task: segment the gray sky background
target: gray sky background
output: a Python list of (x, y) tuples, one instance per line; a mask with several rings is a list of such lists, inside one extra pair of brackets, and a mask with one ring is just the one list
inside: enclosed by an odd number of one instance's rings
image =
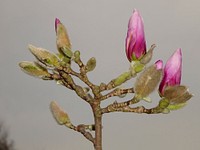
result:
[[(93, 122), (91, 113), (87, 104), (82, 101), (72, 92), (61, 86), (56, 85), (53, 81), (43, 81), (29, 76), (23, 73), (18, 67), (18, 63), (23, 60), (35, 60), (28, 50), (27, 45), (31, 43), (36, 46), (46, 48), (56, 53), (54, 22), (55, 17), (58, 17), (67, 28), (73, 45), (73, 50), (80, 49), (83, 61), (87, 61), (91, 57), (95, 56), (97, 61), (97, 68), (89, 75), (94, 83), (108, 82), (115, 77), (129, 68), (129, 63), (125, 55), (124, 46), (127, 29), (128, 20), (134, 8), (138, 9), (143, 17), (145, 24), (145, 31), (148, 47), (154, 43), (157, 45), (152, 62), (161, 59), (165, 62), (176, 49), (181, 47), (183, 54), (183, 68), (182, 83), (189, 86), (191, 92), (195, 95), (185, 108), (171, 113), (167, 115), (146, 115), (118, 113), (106, 114), (103, 119), (103, 146), (105, 150), (137, 149), (141, 150), (150, 149), (159, 149), (166, 150), (170, 149), (183, 150), (197, 150), (200, 146), (200, 121), (199, 117), (200, 111), (199, 86), (200, 81), (199, 60), (200, 52), (199, 48), (200, 38), (200, 1), (196, 0), (153, 0), (149, 1), (139, 0), (50, 0), (36, 0), (32, 1), (22, 0), (13, 1), (5, 0), (1, 0), (0, 9), (0, 64), (1, 68), (0, 79), (0, 120), (4, 121), (11, 138), (15, 141), (15, 145), (18, 150), (76, 150), (80, 149), (89, 150), (93, 149), (92, 144), (78, 133), (56, 124), (49, 110), (49, 105), (50, 101), (55, 100), (68, 112), (74, 124), (84, 123), (88, 124)], [(154, 100), (154, 104), (146, 104), (147, 108), (157, 104), (158, 96), (155, 94), (150, 95)], [(112, 99), (107, 101), (110, 103), (116, 99)]]

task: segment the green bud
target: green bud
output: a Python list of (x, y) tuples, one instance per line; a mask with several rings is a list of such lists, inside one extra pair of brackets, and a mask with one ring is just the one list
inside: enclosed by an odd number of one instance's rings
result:
[(62, 125), (67, 124), (71, 124), (70, 120), (67, 113), (64, 112), (58, 105), (55, 101), (52, 101), (50, 104), (50, 109), (54, 117), (58, 124)]
[(135, 83), (135, 90), (136, 98), (138, 99), (142, 99), (146, 97), (152, 92), (154, 91), (154, 90), (157, 86), (160, 80), (162, 73), (162, 71), (161, 70), (157, 70), (156, 66), (155, 65), (155, 64), (145, 69), (140, 75), (137, 79)]
[(47, 50), (42, 48), (38, 48), (34, 46), (30, 45), (28, 47), (31, 52), (40, 62), (49, 67), (55, 67), (59, 66), (59, 58), (55, 55), (52, 53), (51, 53)]
[(77, 95), (81, 97), (86, 97), (87, 96), (83, 88), (82, 87), (77, 85), (75, 90), (76, 90)]
[(170, 102), (169, 101), (168, 99), (164, 98), (160, 100), (159, 103), (159, 107), (163, 109), (167, 108), (168, 107)]
[(96, 59), (93, 57), (89, 59), (86, 65), (86, 70), (87, 72), (92, 71), (95, 69), (96, 65)]
[(23, 71), (29, 75), (37, 77), (42, 78), (48, 77), (50, 75), (47, 70), (47, 69), (38, 64), (39, 63), (34, 62), (22, 61), (24, 62), (20, 62), (19, 65), (22, 70)]
[(78, 50), (74, 52), (74, 61), (77, 62), (80, 60), (80, 50), (79, 52)]

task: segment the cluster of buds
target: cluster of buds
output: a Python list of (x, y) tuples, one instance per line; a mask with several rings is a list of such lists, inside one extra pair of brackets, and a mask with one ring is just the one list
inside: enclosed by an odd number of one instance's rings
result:
[[(161, 98), (158, 108), (162, 108), (164, 112), (169, 112), (169, 110), (175, 110), (183, 107), (186, 103), (192, 96), (189, 92), (187, 87), (183, 85), (180, 85), (181, 81), (182, 65), (182, 53), (179, 47), (174, 53), (168, 60), (163, 70), (163, 64), (162, 60), (158, 60), (155, 64), (155, 69), (150, 69), (154, 67), (147, 68), (143, 73), (137, 80), (135, 88), (135, 92), (138, 96), (140, 98), (146, 99), (146, 95), (147, 96), (153, 91), (157, 84), (160, 80), (161, 74), (162, 71), (162, 78), (160, 83), (158, 92)], [(125, 48), (126, 46), (126, 54), (129, 61), (133, 64), (132, 67), (134, 66), (134, 72), (138, 66), (140, 67), (139, 71), (143, 70), (143, 65), (147, 64), (151, 60), (153, 52), (154, 44), (147, 52), (145, 36), (143, 20), (138, 11), (135, 9), (129, 21)]]
[[(181, 108), (186, 105), (186, 103), (192, 96), (187, 87), (181, 84), (182, 62), (182, 53), (180, 48), (176, 50), (172, 56), (167, 60), (165, 67), (162, 60), (158, 60), (152, 65), (148, 66), (147, 64), (151, 61), (155, 45), (152, 45), (147, 52), (143, 20), (138, 11), (134, 10), (128, 24), (128, 28), (125, 47), (126, 55), (130, 63), (130, 69), (112, 80), (106, 84), (103, 82), (98, 85), (92, 83), (88, 78), (87, 73), (93, 71), (96, 66), (96, 60), (93, 56), (84, 64), (81, 59), (80, 52), (79, 50), (73, 51), (66, 29), (59, 19), (55, 20), (56, 41), (58, 53), (55, 54), (45, 49), (29, 45), (29, 49), (35, 57), (37, 61), (33, 62), (25, 61), (19, 63), (19, 65), (24, 72), (30, 75), (46, 80), (55, 80), (58, 84), (62, 85), (71, 90), (75, 91), (77, 95), (91, 106), (95, 120), (94, 124), (88, 125), (81, 124), (77, 126), (73, 125), (67, 113), (61, 109), (55, 101), (51, 102), (50, 108), (54, 117), (59, 125), (64, 125), (71, 129), (81, 133), (90, 141), (94, 144), (95, 148), (99, 150), (101, 134), (99, 133), (102, 129), (101, 120), (102, 115), (106, 113), (117, 112), (128, 112), (152, 114), (161, 113), (168, 113), (172, 110), (176, 110)], [(159, 103), (155, 107), (148, 109), (143, 106), (132, 107), (133, 105), (143, 100), (149, 102), (153, 101), (148, 97), (157, 87), (160, 98)], [(104, 108), (101, 107), (101, 102), (111, 97), (117, 96), (120, 98), (125, 96), (128, 94), (133, 94), (131, 99), (120, 102), (115, 101)], [(137, 77), (136, 81), (133, 87), (127, 88), (120, 88), (120, 85), (135, 77)], [(73, 77), (80, 79), (87, 86), (83, 87), (76, 83)], [(73, 62), (78, 65), (79, 71), (74, 71), (71, 65)], [(97, 137), (93, 137), (91, 133), (94, 129)]]

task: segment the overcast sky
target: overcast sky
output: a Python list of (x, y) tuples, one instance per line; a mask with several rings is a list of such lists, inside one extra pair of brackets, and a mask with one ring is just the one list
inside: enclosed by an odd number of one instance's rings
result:
[[(18, 67), (18, 63), (23, 60), (29, 60), (33, 62), (34, 58), (30, 53), (27, 48), (28, 43), (56, 52), (54, 23), (55, 17), (58, 17), (67, 28), (73, 45), (74, 50), (80, 50), (83, 61), (87, 61), (91, 57), (96, 57), (97, 63), (96, 69), (88, 75), (94, 83), (108, 82), (115, 77), (129, 68), (129, 63), (127, 60), (124, 49), (128, 21), (134, 8), (138, 9), (143, 17), (145, 25), (145, 31), (148, 47), (154, 43), (157, 45), (151, 64), (160, 58), (165, 62), (177, 48), (182, 48), (183, 58), (183, 66), (182, 83), (190, 87), (190, 91), (195, 95), (185, 108), (171, 113), (167, 115), (153, 115), (120, 113), (106, 114), (103, 118), (103, 146), (104, 150), (139, 149), (137, 150), (156, 149), (166, 150), (170, 149), (183, 150), (194, 150), (200, 148), (200, 101), (199, 97), (200, 81), (199, 61), (200, 53), (199, 47), (200, 39), (200, 2), (197, 0), (153, 0), (149, 1), (139, 0), (50, 0), (36, 0), (32, 1), (24, 0), (11, 1), (7, 0), (1, 0), (0, 9), (0, 65), (1, 69), (0, 78), (0, 120), (4, 122), (9, 132), (10, 138), (14, 140), (17, 150), (93, 150), (93, 145), (78, 133), (64, 127), (57, 125), (49, 110), (49, 104), (52, 100), (56, 100), (69, 114), (73, 123), (78, 124), (84, 123), (89, 124), (93, 122), (91, 111), (87, 104), (80, 100), (74, 93), (61, 86), (57, 85), (52, 81), (43, 81), (29, 76), (23, 73)], [(156, 106), (158, 99), (156, 93), (151, 95)], [(153, 104), (146, 104), (145, 106), (149, 108)], [(110, 103), (116, 99), (112, 99), (107, 101)]]

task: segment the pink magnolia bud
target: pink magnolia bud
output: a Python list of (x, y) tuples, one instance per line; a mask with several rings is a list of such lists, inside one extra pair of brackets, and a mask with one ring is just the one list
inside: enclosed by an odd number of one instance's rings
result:
[(180, 47), (179, 49), (177, 49), (175, 53), (170, 57), (166, 64), (164, 68), (164, 73), (163, 78), (160, 84), (159, 89), (160, 94), (163, 95), (164, 91), (167, 86), (171, 86), (180, 85), (181, 79), (182, 63), (182, 55)]
[(61, 23), (59, 19), (57, 17), (55, 20), (55, 30), (57, 34), (57, 28), (58, 24), (60, 24)]
[(127, 35), (126, 40), (126, 53), (127, 57), (130, 62), (133, 60), (140, 60), (142, 56), (146, 53), (146, 43), (144, 31), (144, 27), (142, 18), (137, 10), (134, 10), (132, 15), (129, 20), (128, 27)]

